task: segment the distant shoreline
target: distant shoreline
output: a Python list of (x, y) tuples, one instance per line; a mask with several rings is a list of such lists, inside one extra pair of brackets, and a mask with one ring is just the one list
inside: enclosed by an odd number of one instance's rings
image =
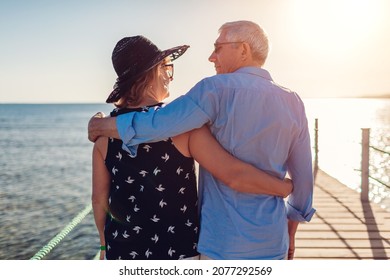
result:
[(344, 96), (336, 97), (332, 96), (326, 97), (327, 96), (317, 97), (308, 97), (302, 96), (303, 99), (390, 99), (390, 94), (385, 94), (387, 95), (378, 95), (368, 96), (370, 95), (362, 96)]
[(390, 98), (390, 94), (386, 94), (388, 95), (384, 95), (370, 96), (366, 96), (354, 97), (357, 98), (364, 98), (379, 99), (388, 99)]

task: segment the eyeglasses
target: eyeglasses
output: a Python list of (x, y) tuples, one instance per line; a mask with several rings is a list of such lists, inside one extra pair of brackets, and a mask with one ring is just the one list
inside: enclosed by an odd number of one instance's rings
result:
[(236, 42), (226, 42), (214, 43), (214, 52), (217, 53), (218, 53), (219, 50), (221, 45), (229, 44), (233, 44), (242, 43), (244, 42), (238, 41)]
[(173, 79), (174, 70), (174, 66), (173, 63), (168, 63), (170, 64), (165, 64), (161, 65), (162, 69), (163, 67), (164, 69), (165, 70), (167, 74), (169, 79)]

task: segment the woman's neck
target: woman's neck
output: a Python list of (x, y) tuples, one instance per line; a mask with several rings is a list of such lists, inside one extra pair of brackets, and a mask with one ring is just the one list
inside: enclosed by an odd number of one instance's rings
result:
[(127, 108), (137, 108), (141, 107), (154, 105), (159, 103), (163, 101), (156, 99), (158, 98), (145, 97), (139, 104), (135, 105), (128, 105)]
[[(169, 93), (164, 91), (156, 86), (148, 86), (143, 93), (141, 101), (137, 104), (127, 104), (126, 108), (137, 108), (141, 107), (154, 105), (162, 102), (165, 98), (169, 96)], [(158, 88), (160, 90), (155, 90)]]

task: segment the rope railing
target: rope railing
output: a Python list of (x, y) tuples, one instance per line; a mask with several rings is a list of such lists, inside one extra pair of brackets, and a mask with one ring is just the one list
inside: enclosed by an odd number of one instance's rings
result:
[(370, 175), (369, 174), (369, 178), (374, 180), (384, 186), (390, 189), (390, 186), (378, 179), (373, 177)]
[[(376, 182), (385, 187), (390, 189), (389, 184), (380, 179), (376, 178), (370, 174), (370, 165), (372, 169), (372, 165), (370, 163), (370, 149), (383, 154), (387, 159), (387, 155), (390, 155), (390, 152), (379, 148), (372, 145), (370, 145), (370, 128), (362, 128), (362, 138), (360, 143), (362, 150), (361, 168), (353, 170), (361, 173), (361, 201), (369, 201), (369, 194), (370, 180), (376, 181)], [(315, 119), (314, 140), (314, 170), (318, 169), (318, 164), (319, 160), (318, 155), (319, 148), (318, 147), (318, 130), (319, 132), (318, 123), (318, 119)], [(385, 164), (389, 163), (385, 160)]]
[(370, 129), (368, 128), (363, 128), (362, 131), (362, 155), (361, 170), (358, 170), (361, 172), (362, 182), (362, 189), (361, 196), (362, 200), (366, 201), (368, 200), (369, 184), (369, 180), (371, 179), (375, 181), (388, 188), (390, 188), (390, 186), (381, 180), (370, 175), (370, 169), (369, 171), (370, 161), (370, 155), (369, 150), (372, 149), (383, 154), (390, 154), (390, 153), (374, 146), (370, 145)]
[[(386, 187), (390, 189), (390, 185), (389, 185), (386, 183), (382, 181), (381, 180), (374, 177), (370, 175), (368, 175), (368, 178), (373, 180)], [(359, 172), (363, 172), (362, 171), (361, 169), (356, 169), (356, 168), (352, 170)]]
[(369, 147), (372, 148), (372, 149), (382, 153), (390, 155), (390, 152), (382, 150), (376, 147), (370, 145)]
[(63, 238), (67, 236), (73, 229), (76, 226), (87, 216), (92, 209), (92, 204), (88, 204), (69, 224), (65, 226), (63, 230), (59, 233), (44, 246), (29, 260), (41, 260), (56, 246), (61, 242)]

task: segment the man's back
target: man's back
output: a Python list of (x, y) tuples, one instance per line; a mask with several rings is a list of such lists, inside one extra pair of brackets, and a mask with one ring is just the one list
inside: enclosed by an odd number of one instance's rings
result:
[(296, 94), (277, 85), (268, 79), (268, 73), (264, 71), (251, 71), (259, 75), (250, 74), (244, 72), (214, 76), (213, 81), (217, 90), (219, 103), (214, 121), (210, 126), (212, 132), (219, 142), (230, 152), (235, 156), (281, 178), (285, 177), (286, 167), (278, 165), (282, 162), (286, 162), (292, 142), (298, 139), (299, 134), (306, 124), (303, 104)]
[[(267, 71), (257, 68), (242, 68), (234, 73), (213, 76), (200, 82), (202, 90), (203, 95), (190, 91), (188, 95), (211, 117), (210, 129), (219, 142), (236, 157), (250, 163), (274, 176), (284, 178), (289, 169), (296, 187), (302, 185), (309, 190), (312, 183), (310, 143), (303, 103), (296, 94), (275, 84), (271, 79)], [(287, 215), (284, 200), (280, 197), (261, 195), (248, 195), (234, 191), (215, 179), (205, 170), (200, 168), (200, 191), (202, 219), (199, 252), (215, 259), (279, 259), (284, 258), (288, 248)], [(301, 162), (297, 163), (298, 154)]]

